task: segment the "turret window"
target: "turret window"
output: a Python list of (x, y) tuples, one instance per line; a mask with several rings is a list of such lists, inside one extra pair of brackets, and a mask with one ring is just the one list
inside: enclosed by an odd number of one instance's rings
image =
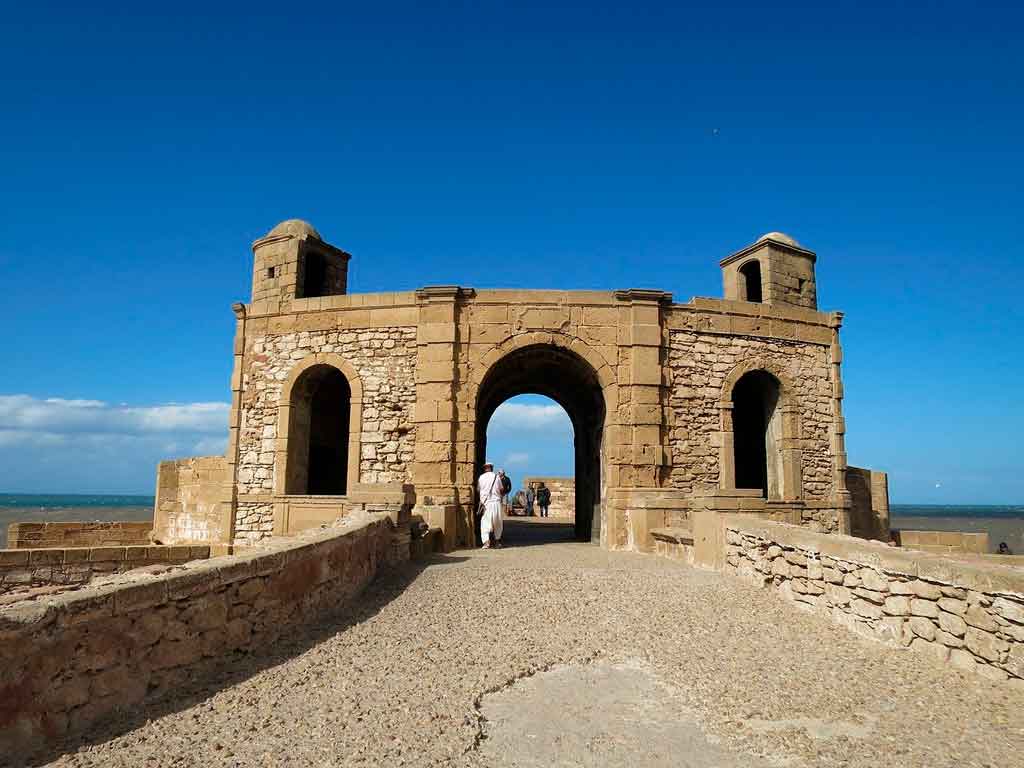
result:
[(744, 300), (758, 303), (762, 302), (762, 284), (760, 264), (758, 260), (751, 260), (742, 266), (739, 271), (741, 278), (741, 288)]

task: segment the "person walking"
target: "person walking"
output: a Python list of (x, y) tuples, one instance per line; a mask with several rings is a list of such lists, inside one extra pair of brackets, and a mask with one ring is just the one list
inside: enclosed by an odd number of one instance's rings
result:
[(536, 494), (536, 501), (540, 509), (540, 517), (549, 517), (550, 491), (543, 482), (540, 482)]
[(499, 469), (498, 474), (500, 481), (500, 486), (502, 513), (507, 516), (510, 514), (510, 495), (512, 488), (512, 482), (503, 469)]
[(486, 462), (483, 466), (483, 472), (478, 479), (477, 486), (481, 517), (480, 522), (480, 535), (483, 549), (492, 548), (492, 536), (495, 546), (499, 548), (502, 534), (502, 486), (500, 476), (494, 472), (492, 463)]
[(534, 511), (535, 493), (533, 483), (530, 483), (525, 490), (524, 496), (525, 516), (534, 516)]

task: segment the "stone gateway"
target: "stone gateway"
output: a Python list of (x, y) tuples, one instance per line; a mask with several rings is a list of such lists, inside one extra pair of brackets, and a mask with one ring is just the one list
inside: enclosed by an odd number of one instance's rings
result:
[(348, 294), (348, 253), (328, 244), (309, 223), (289, 219), (255, 242), (251, 303), (233, 305), (236, 322), (228, 446), (224, 456), (162, 462), (158, 474), (155, 533), (164, 543), (210, 542), (251, 544), (270, 535), (292, 533), (365, 511), (387, 511), (397, 523), (415, 513), (442, 532), (448, 547), (473, 544), (474, 480), (485, 458), (487, 423), (500, 403), (523, 392), (547, 395), (566, 409), (575, 431), (575, 534), (609, 549), (651, 549), (651, 531), (684, 524), (702, 510), (745, 513), (820, 530), (884, 539), (889, 535), (885, 474), (847, 467), (840, 340), (842, 313), (818, 311), (814, 253), (786, 235), (773, 231), (721, 261), (725, 299), (695, 298), (684, 304), (662, 291), (636, 288), (616, 291), (480, 290), (462, 286), (428, 286), (413, 292)]

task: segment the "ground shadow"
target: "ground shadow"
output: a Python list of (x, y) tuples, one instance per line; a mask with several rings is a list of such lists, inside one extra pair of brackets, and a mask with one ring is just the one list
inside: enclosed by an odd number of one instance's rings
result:
[(523, 517), (505, 517), (503, 523), (502, 547), (507, 548), (534, 547), (550, 544), (580, 543), (576, 536), (573, 521), (555, 518)]
[[(98, 745), (138, 728), (148, 721), (188, 708), (205, 700), (221, 690), (243, 682), (258, 673), (300, 655), (328, 638), (370, 619), (401, 594), (425, 569), (466, 561), (465, 556), (436, 554), (427, 559), (383, 569), (355, 600), (333, 613), (310, 620), (267, 646), (255, 651), (229, 653), (217, 660), (214, 665), (198, 671), (169, 696), (143, 702), (129, 711), (120, 711), (85, 733), (73, 734), (31, 756), (24, 765), (39, 766), (85, 746)], [(11, 765), (0, 755), (0, 765)]]

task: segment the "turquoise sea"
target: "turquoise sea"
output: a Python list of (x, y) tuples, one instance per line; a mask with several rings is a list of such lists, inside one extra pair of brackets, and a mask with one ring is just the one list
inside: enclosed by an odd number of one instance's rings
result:
[[(7, 525), (13, 522), (53, 522), (101, 520), (132, 521), (152, 520), (153, 496), (136, 495), (66, 494), (0, 494), (0, 548), (6, 545)], [(1014, 552), (1024, 554), (1024, 505), (892, 505), (890, 511), (892, 528), (927, 530), (988, 531), (992, 550), (1005, 540)]]

